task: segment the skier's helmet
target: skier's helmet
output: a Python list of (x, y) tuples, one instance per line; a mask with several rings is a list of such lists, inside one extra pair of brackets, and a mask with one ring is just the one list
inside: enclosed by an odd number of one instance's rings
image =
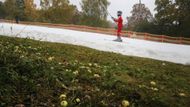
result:
[(122, 11), (118, 11), (117, 14), (119, 16), (123, 15), (122, 14)]

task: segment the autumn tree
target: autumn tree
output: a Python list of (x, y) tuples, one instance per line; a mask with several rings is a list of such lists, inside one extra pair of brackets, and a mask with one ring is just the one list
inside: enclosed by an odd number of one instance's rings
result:
[(33, 0), (25, 0), (24, 5), (25, 6), (24, 13), (26, 17), (26, 20), (33, 21), (37, 20), (38, 16), (38, 13), (36, 9), (36, 5), (35, 5)]
[(82, 12), (83, 18), (82, 20), (83, 24), (89, 25), (92, 26), (99, 26), (106, 27), (108, 25), (107, 20), (107, 9), (109, 4), (108, 0), (82, 0), (81, 6), (82, 8)]
[(6, 16), (4, 3), (0, 1), (0, 18), (4, 18)]
[(77, 12), (77, 10), (76, 6), (69, 4), (71, 3), (67, 0), (41, 0), (41, 4), (42, 8), (41, 13), (43, 14), (41, 14), (44, 19), (43, 20), (56, 23), (72, 23), (72, 20), (74, 16)]
[(176, 30), (177, 30), (177, 26), (179, 26), (173, 21), (175, 21), (177, 17), (175, 15), (176, 10), (175, 8), (175, 4), (171, 3), (173, 2), (169, 0), (156, 0), (155, 2), (156, 6), (155, 10), (157, 11), (156, 16), (155, 14), (156, 20), (157, 22), (160, 27), (160, 30), (162, 34), (173, 35), (172, 33), (175, 28), (174, 26), (176, 26)]
[(6, 0), (4, 4), (4, 6), (6, 14), (6, 18), (10, 19), (14, 19), (16, 15), (17, 16), (19, 17), (19, 19), (24, 20), (25, 19), (24, 8), (25, 10), (24, 0)]
[(16, 8), (16, 16), (18, 16), (20, 20), (25, 20), (26, 18), (25, 13), (24, 9), (25, 11), (25, 1), (23, 0), (16, 0), (16, 4), (15, 2)]
[(178, 36), (184, 36), (189, 37), (190, 31), (189, 29), (190, 25), (190, 1), (188, 0), (156, 0), (155, 5), (156, 3), (156, 8), (157, 14), (155, 15), (158, 26), (159, 25), (162, 32), (164, 34)]
[(5, 11), (6, 15), (6, 18), (11, 19), (12, 19), (16, 16), (17, 10), (16, 4), (16, 0), (6, 0), (4, 4)]
[(128, 24), (128, 29), (134, 30), (136, 27), (137, 26), (142, 23), (147, 22), (152, 22), (153, 20), (153, 16), (150, 11), (145, 5), (146, 4), (139, 3), (137, 5), (136, 3), (133, 7), (132, 12), (131, 10), (132, 16), (128, 17), (127, 16)]

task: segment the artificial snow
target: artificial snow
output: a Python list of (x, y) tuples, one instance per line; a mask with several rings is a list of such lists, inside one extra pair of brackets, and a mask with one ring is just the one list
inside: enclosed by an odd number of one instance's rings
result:
[(116, 37), (109, 35), (102, 34), (96, 33), (85, 32), (70, 30), (59, 28), (53, 28), (36, 26), (28, 25), (17, 24), (5, 23), (0, 23), (0, 35), (4, 35), (8, 36), (13, 37), (29, 38), (37, 40), (55, 42), (61, 43), (65, 43), (83, 46), (99, 50), (123, 54), (124, 55), (135, 56), (154, 59), (163, 61), (167, 61), (175, 63), (185, 64), (186, 65), (190, 65), (190, 46), (186, 45), (182, 45), (166, 43), (162, 43), (143, 40), (134, 39), (128, 38), (123, 38), (123, 42), (117, 42), (111, 41), (116, 38)]

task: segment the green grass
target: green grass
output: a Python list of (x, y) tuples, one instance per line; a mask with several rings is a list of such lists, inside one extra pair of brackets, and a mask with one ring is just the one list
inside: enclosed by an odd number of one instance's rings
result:
[[(188, 107), (190, 104), (190, 66), (183, 65), (160, 61), (144, 58), (125, 56), (118, 54), (99, 51), (83, 47), (65, 44), (42, 42), (26, 39), (12, 38), (1, 36), (0, 39), (0, 107), (14, 106), (17, 104), (23, 104), (26, 106), (37, 107), (41, 106), (46, 107), (59, 107), (61, 101), (59, 97), (62, 93), (67, 95), (66, 99), (69, 107), (116, 107), (121, 106), (121, 102), (127, 99), (130, 103), (130, 107)], [(80, 99), (80, 104), (75, 101), (76, 97)], [(153, 80), (157, 84), (155, 85), (149, 84)]]

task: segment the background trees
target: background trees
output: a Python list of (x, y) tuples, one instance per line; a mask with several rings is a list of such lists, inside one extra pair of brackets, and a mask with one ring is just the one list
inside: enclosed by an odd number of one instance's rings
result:
[(33, 0), (6, 0), (4, 3), (5, 14), (5, 18), (10, 19), (15, 19), (13, 18), (17, 17), (21, 20), (32, 20), (36, 17), (35, 13), (36, 14), (34, 5)]
[(157, 14), (155, 16), (157, 23), (157, 25), (161, 26), (160, 29), (161, 29), (163, 34), (165, 34), (177, 36), (183, 36), (190, 37), (190, 30), (188, 30), (190, 26), (190, 1), (188, 0), (156, 0), (155, 5), (156, 3), (156, 7), (157, 6), (155, 10), (157, 11)]
[(109, 25), (108, 21), (107, 20), (107, 8), (109, 4), (110, 3), (106, 0), (82, 0), (81, 3), (82, 11), (79, 11), (75, 5), (70, 4), (69, 0), (40, 0), (40, 6), (37, 7), (34, 3), (34, 0), (5, 0), (5, 2), (0, 2), (1, 7), (0, 8), (0, 13), (1, 11), (0, 17), (2, 18), (11, 19), (15, 19), (15, 17), (19, 17), (20, 20), (29, 21), (36, 21), (54, 23), (58, 23), (75, 24), (79, 24), (91, 26), (108, 27)]
[(5, 10), (4, 3), (0, 1), (0, 18), (4, 18), (5, 16)]
[[(54, 23), (80, 24), (83, 25), (103, 27), (110, 27), (109, 23), (107, 20), (107, 9), (109, 5), (108, 0), (82, 0), (81, 5), (82, 11), (79, 11), (74, 5), (70, 4), (69, 0), (41, 0), (40, 6), (36, 7), (33, 0), (5, 0), (5, 2), (0, 2), (0, 18), (11, 19), (15, 19), (16, 16), (18, 16), (20, 20), (29, 21), (36, 21)], [(131, 12), (133, 14), (128, 18), (128, 30), (158, 34), (168, 35), (173, 36), (181, 36), (190, 37), (190, 0), (155, 0), (155, 4), (156, 6), (155, 11), (157, 11), (154, 18), (153, 16), (148, 8), (142, 3), (135, 4)]]
[(128, 24), (128, 29), (132, 30), (136, 30), (136, 27), (143, 22), (143, 23), (146, 22), (152, 22), (153, 20), (153, 16), (150, 11), (145, 5), (146, 4), (139, 3), (134, 5), (132, 10), (131, 12), (132, 16), (128, 17), (127, 16)]
[(77, 14), (77, 10), (76, 6), (70, 4), (68, 0), (43, 0), (43, 1), (41, 0), (41, 7), (42, 7), (40, 11), (41, 19), (42, 21), (46, 21), (54, 23), (72, 23), (73, 17), (74, 19), (75, 14)]
[(35, 21), (39, 18), (38, 11), (36, 9), (36, 5), (34, 4), (34, 0), (25, 0), (24, 5), (25, 7), (24, 12), (26, 19), (27, 20), (31, 21)]
[[(154, 15), (156, 16), (153, 18), (149, 10), (141, 3), (133, 5), (132, 16), (128, 17), (128, 29), (130, 30), (142, 32), (146, 32), (150, 33), (166, 35), (175, 36), (179, 36), (190, 37), (190, 29), (189, 31), (190, 23), (190, 1), (188, 0), (156, 0), (155, 2), (156, 8), (154, 9), (158, 12)], [(152, 19), (154, 20), (149, 20)]]
[(4, 4), (5, 13), (5, 17), (8, 19), (13, 19), (16, 15), (17, 9), (16, 4), (16, 0), (6, 0)]
[(81, 20), (82, 22), (81, 23), (86, 25), (97, 26), (106, 27), (108, 26), (107, 17), (107, 10), (109, 3), (107, 0), (82, 0), (81, 6), (82, 8), (82, 20)]

